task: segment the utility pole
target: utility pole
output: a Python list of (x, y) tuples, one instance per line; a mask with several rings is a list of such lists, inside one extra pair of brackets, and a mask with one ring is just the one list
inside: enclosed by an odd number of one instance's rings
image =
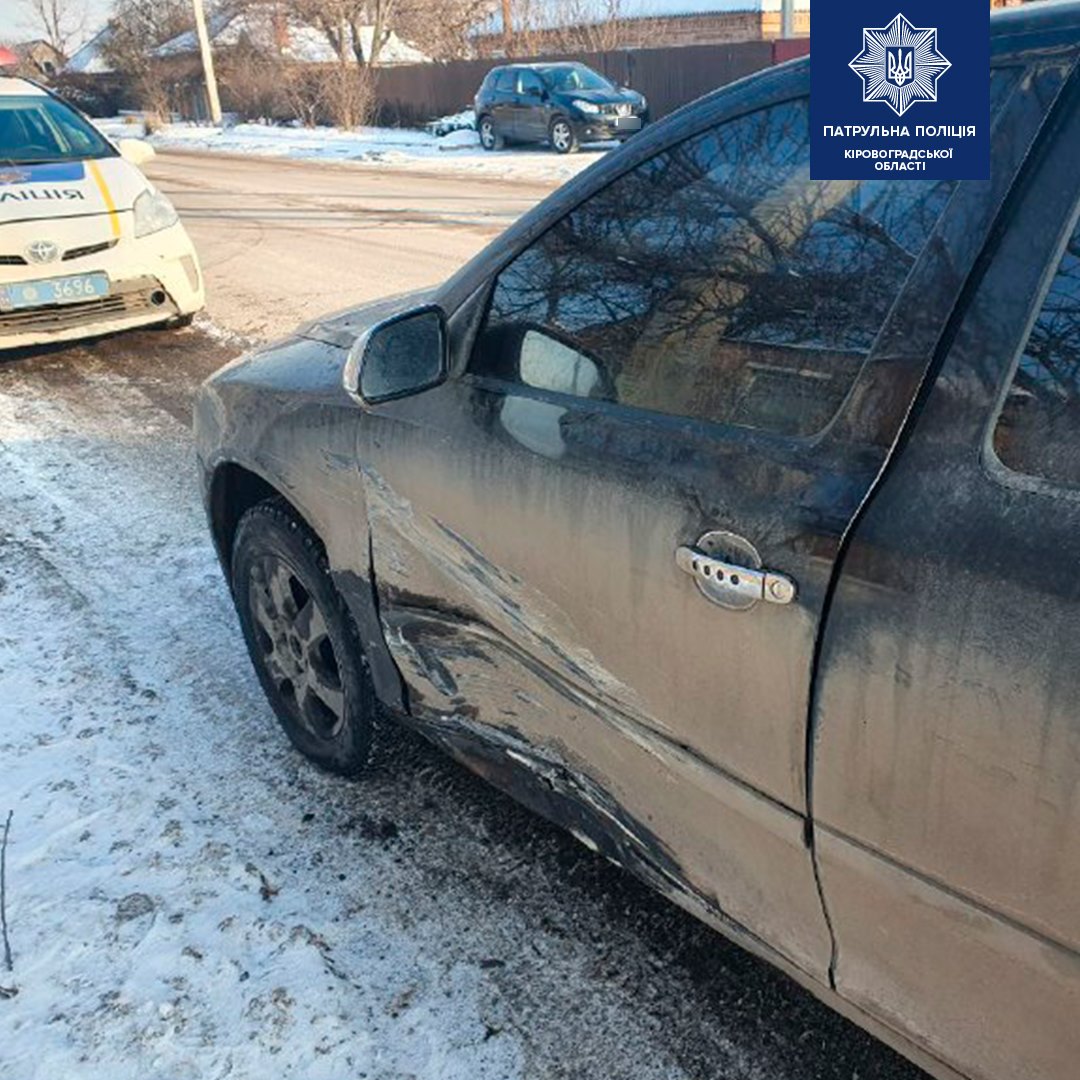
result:
[(513, 45), (513, 38), (512, 15), (511, 0), (501, 0), (501, 6), (503, 27), (504, 47), (504, 52), (507, 58), (512, 55)]
[(217, 85), (203, 5), (203, 0), (192, 0), (193, 5), (198, 39), (206, 83), (211, 123), (220, 126), (222, 117)]
[(789, 39), (795, 37), (794, 18), (794, 10), (795, 0), (782, 0), (782, 30), (781, 34), (782, 38)]

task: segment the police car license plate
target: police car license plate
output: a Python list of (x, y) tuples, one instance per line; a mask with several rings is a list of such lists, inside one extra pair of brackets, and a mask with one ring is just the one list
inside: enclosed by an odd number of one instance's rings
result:
[(109, 280), (106, 274), (96, 273), (12, 284), (0, 287), (0, 295), (6, 294), (7, 307), (13, 310), (43, 306), (84, 302), (102, 298), (109, 294)]

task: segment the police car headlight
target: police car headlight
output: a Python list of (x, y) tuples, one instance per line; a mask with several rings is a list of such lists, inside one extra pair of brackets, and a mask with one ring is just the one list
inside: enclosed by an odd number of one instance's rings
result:
[(582, 113), (591, 114), (597, 114), (601, 111), (599, 106), (592, 102), (576, 99), (571, 104)]
[(161, 192), (154, 190), (147, 190), (136, 199), (133, 205), (135, 237), (143, 237), (170, 227), (178, 222), (179, 217), (171, 201)]

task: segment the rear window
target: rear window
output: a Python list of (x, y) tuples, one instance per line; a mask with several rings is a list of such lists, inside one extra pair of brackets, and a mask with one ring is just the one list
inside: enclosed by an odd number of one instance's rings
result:
[(0, 164), (35, 164), (111, 156), (116, 152), (93, 126), (68, 106), (51, 96), (0, 96)]

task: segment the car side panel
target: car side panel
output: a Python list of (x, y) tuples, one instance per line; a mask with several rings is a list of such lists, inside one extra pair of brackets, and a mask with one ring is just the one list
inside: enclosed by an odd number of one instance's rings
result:
[(1075, 953), (1030, 933), (1006, 919), (839, 836), (818, 829), (817, 851), (838, 942), (838, 990), (847, 1001), (914, 1041), (973, 1080), (1075, 1080), (1080, 1053), (1080, 960)]
[[(646, 489), (666, 484), (660, 468), (651, 480), (638, 460), (639, 485), (620, 470), (603, 471), (583, 460), (563, 469), (506, 441), (501, 453), (481, 454), (488, 427), (466, 421), (454, 428), (445, 418), (490, 413), (485, 393), (459, 381), (411, 400), (392, 403), (365, 428), (359, 453), (376, 553), (380, 608), (387, 641), (409, 689), (410, 713), (424, 725), (470, 732), (534, 768), (557, 768), (574, 777), (577, 790), (600, 796), (620, 821), (627, 843), (666, 865), (668, 879), (699, 900), (698, 909), (748, 930), (811, 974), (824, 978), (831, 947), (805, 842), (803, 816), (752, 784), (722, 769), (673, 735), (661, 706), (711, 674), (700, 647), (683, 655), (653, 653), (649, 672), (626, 669), (649, 640), (684, 636), (685, 626), (710, 625), (713, 613), (693, 588), (687, 589), (670, 557), (667, 516)], [(794, 611), (763, 610), (746, 627), (740, 653), (720, 659), (770, 695), (773, 715), (789, 715), (788, 696), (802, 704), (803, 684), (780, 677), (767, 661), (771, 626), (791, 615), (810, 648), (811, 622)], [(776, 775), (776, 787), (798, 786), (802, 775), (791, 775), (803, 749), (803, 729), (778, 731), (763, 707), (756, 728), (786, 748), (770, 758), (759, 746), (738, 744), (758, 765), (745, 773)], [(723, 702), (701, 694), (700, 723), (715, 742), (738, 739)], [(468, 535), (482, 523), (498, 535), (497, 550), (515, 553), (497, 564)], [(611, 575), (630, 556), (642, 568), (633, 582), (615, 581), (615, 603), (606, 603)], [(593, 417), (593, 426), (629, 442), (631, 432)], [(656, 442), (658, 456), (674, 457), (679, 446)], [(628, 533), (622, 524), (636, 516), (639, 528)], [(730, 679), (731, 699), (746, 690)], [(592, 551), (573, 550), (585, 535)], [(675, 592), (678, 605), (664, 603)]]
[(1080, 500), (1015, 480), (996, 460), (988, 442), (1048, 273), (1055, 271), (1060, 234), (1080, 193), (1080, 93), (1074, 85), (1056, 118), (1037, 169), (1018, 193), (1008, 225), (915, 425), (853, 534), (826, 623), (818, 676), (811, 797), (819, 868), (837, 944), (834, 978), (839, 992), (885, 1022), (926, 1044), (965, 1074), (997, 1080), (1067, 1080), (1076, 1076), (1080, 1052), (1080, 653)]

